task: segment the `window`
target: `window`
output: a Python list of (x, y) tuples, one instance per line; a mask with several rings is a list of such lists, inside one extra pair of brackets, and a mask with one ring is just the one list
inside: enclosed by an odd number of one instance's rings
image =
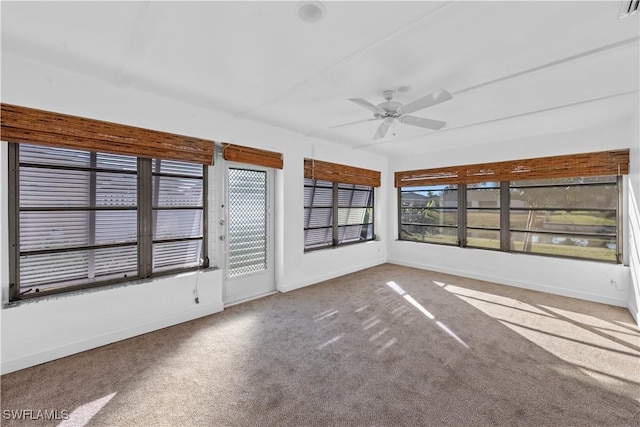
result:
[(406, 240), (458, 245), (458, 185), (435, 185), (434, 186), (412, 187), (400, 188), (400, 240)]
[(398, 228), (399, 239), (523, 253), (537, 254), (622, 263), (621, 235), (622, 176), (629, 174), (629, 149), (621, 149), (599, 152), (583, 153), (507, 161), (394, 172), (394, 179), (398, 192)]
[(10, 197), (10, 243), (13, 249), (10, 258), (12, 293), (12, 299), (43, 293), (58, 292), (151, 276), (155, 273), (197, 268), (207, 256), (203, 227), (206, 211), (203, 195), (206, 187), (206, 168), (199, 164), (176, 161), (139, 158), (131, 156), (21, 144), (10, 144), (10, 187), (14, 189), (17, 197)]
[(500, 228), (500, 183), (496, 182), (488, 182), (476, 184), (466, 184), (466, 217), (465, 221), (466, 225), (466, 246), (471, 247), (494, 249), (501, 249)]
[(510, 207), (509, 211), (510, 233), (510, 249), (514, 251), (593, 259), (604, 261), (617, 261), (618, 211), (619, 190), (616, 176), (605, 176), (586, 178), (570, 178), (539, 180), (515, 181), (510, 182)]
[(153, 159), (152, 187), (152, 199), (153, 259), (152, 266), (154, 272), (195, 267), (199, 265), (203, 243), (203, 227), (205, 210), (203, 201), (204, 185), (204, 167), (199, 164), (167, 160)]
[[(598, 176), (594, 177), (564, 178), (453, 185), (440, 185), (399, 188), (400, 211), (399, 220), (399, 239), (413, 241), (454, 245), (477, 248), (587, 259), (612, 262), (622, 262), (619, 247), (620, 230), (619, 221), (620, 187), (617, 176)], [(467, 206), (458, 213), (458, 206)], [(508, 204), (500, 190), (506, 193)]]
[(373, 216), (374, 191), (372, 186), (341, 183), (305, 178), (304, 187), (304, 244), (305, 250), (310, 250), (372, 240), (374, 239)]

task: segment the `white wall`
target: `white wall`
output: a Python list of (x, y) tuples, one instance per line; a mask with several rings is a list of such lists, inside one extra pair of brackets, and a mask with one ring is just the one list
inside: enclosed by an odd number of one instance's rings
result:
[[(284, 170), (276, 172), (276, 204), (275, 208), (276, 238), (276, 286), (279, 291), (288, 291), (386, 261), (386, 217), (376, 212), (375, 229), (381, 240), (357, 245), (308, 253), (303, 253), (303, 158), (314, 156), (321, 160), (380, 170), (384, 182), (390, 181), (384, 158), (245, 120), (241, 120), (200, 107), (113, 85), (19, 58), (9, 54), (2, 54), (2, 102), (108, 121), (282, 152), (284, 156)], [(4, 308), (0, 313), (2, 336), (2, 374), (145, 332), (222, 310), (222, 271), (216, 270), (199, 275), (189, 275), (155, 280), (148, 283), (97, 290), (76, 295), (53, 296), (41, 301), (27, 301), (15, 307)], [(2, 272), (0, 278), (5, 302), (8, 288), (7, 259), (7, 241), (6, 144), (2, 144), (0, 174), (3, 178), (0, 193), (0, 265)], [(209, 229), (212, 265), (218, 265), (216, 245), (218, 241), (216, 195), (211, 193)], [(386, 204), (387, 191), (383, 187), (376, 192), (376, 206), (380, 213)], [(195, 304), (192, 293), (198, 279), (201, 304)], [(216, 173), (210, 173), (210, 180), (214, 180)], [(209, 188), (217, 188), (213, 181)]]
[[(164, 278), (142, 283), (57, 296), (27, 301), (19, 306), (2, 309), (2, 374), (6, 373), (141, 334), (218, 312), (222, 310), (221, 269), (187, 273), (182, 276)], [(199, 304), (194, 303), (196, 284)]]
[[(629, 266), (620, 265), (475, 249), (451, 247), (414, 242), (398, 241), (397, 211), (390, 211), (388, 227), (389, 239), (388, 258), (390, 262), (427, 269), (568, 296), (619, 306), (627, 307), (631, 285)], [(632, 154), (632, 173), (637, 181), (638, 138), (633, 131), (632, 119), (624, 119), (613, 123), (585, 129), (578, 129), (517, 139), (509, 139), (482, 146), (481, 150), (471, 146), (458, 150), (433, 152), (426, 156), (401, 157), (390, 159), (389, 170), (395, 171), (478, 163), (606, 150), (630, 147)], [(390, 205), (397, 203), (397, 190), (388, 186)]]

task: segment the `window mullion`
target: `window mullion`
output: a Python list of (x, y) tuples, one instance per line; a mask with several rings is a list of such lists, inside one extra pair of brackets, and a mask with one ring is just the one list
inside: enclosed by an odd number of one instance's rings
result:
[[(152, 169), (151, 183), (153, 188), (151, 200), (153, 213), (152, 216), (152, 220), (151, 224), (152, 228), (152, 236), (156, 234), (157, 229), (158, 217), (158, 210), (156, 209), (159, 205), (160, 187), (160, 182), (161, 180), (160, 175), (153, 176), (153, 166)], [(155, 172), (159, 174), (161, 172), (162, 162), (160, 159), (153, 159), (152, 162), (155, 167)]]
[(623, 254), (623, 240), (622, 236), (623, 222), (622, 207), (623, 209), (623, 177), (620, 175), (618, 175), (616, 181), (617, 196), (616, 217), (617, 224), (616, 225), (616, 261), (619, 265), (624, 263)]
[(397, 239), (401, 241), (402, 233), (402, 188), (398, 186), (397, 191), (397, 204), (396, 202), (397, 210), (397, 228), (398, 226), (397, 233)]
[(500, 250), (508, 253), (511, 249), (510, 238), (510, 181), (501, 181), (500, 184)]
[[(89, 207), (92, 208), (96, 207), (97, 193), (97, 176), (95, 169), (97, 166), (97, 152), (90, 152), (90, 166), (91, 170), (89, 176)], [(94, 246), (96, 241), (96, 212), (94, 209), (89, 209), (89, 231), (88, 240), (89, 246)], [(88, 252), (88, 279), (95, 279), (95, 250), (91, 248)]]
[(375, 228), (375, 187), (372, 187), (371, 190), (371, 231), (372, 229), (371, 234), (373, 239), (376, 239)]
[(153, 237), (152, 232), (152, 216), (153, 212), (152, 207), (152, 166), (151, 159), (142, 158), (138, 158), (138, 255), (138, 275), (143, 278), (151, 276), (152, 266), (152, 241)]
[(457, 206), (458, 210), (458, 247), (466, 247), (467, 243), (467, 188), (466, 184), (460, 184), (457, 188), (458, 193), (457, 198), (458, 202)]
[[(356, 184), (352, 184), (352, 186), (349, 204), (347, 208), (347, 211), (345, 217), (345, 221), (344, 232), (346, 233), (348, 228), (349, 220), (354, 203), (354, 199), (356, 192), (355, 187), (356, 189)], [(337, 200), (339, 204), (339, 188), (338, 190), (338, 196)]]
[(202, 227), (202, 247), (201, 254), (202, 262), (200, 263), (201, 267), (208, 268), (210, 264), (208, 253), (209, 246), (208, 241), (208, 166), (203, 166), (203, 195), (202, 204), (203, 208)]
[(309, 229), (310, 225), (311, 219), (311, 214), (313, 210), (315, 198), (316, 188), (317, 188), (317, 184), (316, 180), (314, 180), (314, 184), (311, 191), (309, 214), (307, 218), (307, 223), (305, 224), (305, 228)]
[(8, 235), (9, 239), (9, 249), (10, 253), (9, 260), (9, 282), (10, 286), (9, 293), (9, 299), (14, 300), (19, 298), (19, 293), (20, 273), (19, 264), (20, 260), (19, 256), (20, 252), (19, 231), (20, 208), (19, 197), (19, 146), (15, 143), (9, 143), (8, 149), (9, 167), (8, 185), (9, 207), (8, 217), (9, 225)]
[(332, 226), (333, 224), (332, 231), (332, 245), (337, 247), (338, 243), (338, 236), (339, 238), (338, 228), (338, 183), (333, 181), (332, 186)]

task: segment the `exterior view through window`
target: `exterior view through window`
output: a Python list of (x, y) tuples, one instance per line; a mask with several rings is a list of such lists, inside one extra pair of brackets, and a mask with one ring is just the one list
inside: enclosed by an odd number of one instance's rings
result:
[(496, 182), (487, 182), (489, 183), (469, 184), (466, 185), (466, 243), (468, 247), (472, 247), (492, 249), (500, 249), (500, 183)]
[(458, 185), (436, 185), (434, 186), (400, 188), (400, 240), (407, 240), (456, 245), (458, 244)]
[(374, 239), (373, 219), (374, 193), (373, 187), (361, 185), (340, 183), (311, 179), (304, 179), (304, 244), (305, 250), (310, 250), (366, 241)]
[(556, 179), (521, 181), (510, 182), (510, 209), (509, 213), (510, 231), (510, 248), (514, 251), (576, 257), (615, 262), (617, 252), (619, 187), (615, 176), (604, 177)]
[(615, 262), (620, 262), (619, 239), (620, 184), (617, 176), (564, 178), (454, 185), (440, 185), (399, 188), (399, 239), (404, 240), (527, 253)]
[(10, 223), (15, 232), (9, 244), (18, 248), (10, 256), (12, 282), (18, 285), (11, 299), (53, 291), (68, 290), (151, 276), (158, 272), (197, 268), (204, 256), (203, 249), (204, 186), (205, 168), (198, 164), (48, 147), (25, 144), (9, 144), (11, 157), (17, 166), (17, 172), (9, 179), (18, 190), (16, 199), (10, 198)]

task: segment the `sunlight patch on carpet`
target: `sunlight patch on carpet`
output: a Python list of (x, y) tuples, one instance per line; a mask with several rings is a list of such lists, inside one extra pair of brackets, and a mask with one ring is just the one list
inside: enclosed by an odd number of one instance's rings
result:
[(341, 339), (344, 335), (345, 334), (341, 334), (337, 336), (336, 336), (329, 340), (318, 346), (317, 349), (320, 350), (336, 342)]
[(317, 322), (326, 319), (335, 315), (339, 313), (339, 311), (337, 310), (328, 310), (328, 311), (321, 313), (313, 320)]
[(93, 417), (105, 406), (110, 402), (117, 392), (111, 394), (83, 405), (77, 408), (70, 414), (68, 419), (61, 422), (58, 427), (85, 427)]
[(390, 347), (397, 342), (397, 339), (394, 337), (386, 343), (379, 349), (378, 349), (376, 353), (379, 355), (381, 354)]
[(398, 285), (395, 282), (391, 281), (386, 284), (422, 313), (431, 320), (435, 321), (437, 326), (447, 334), (455, 340), (466, 348), (469, 348), (469, 345), (465, 342), (456, 334), (448, 327), (443, 323), (441, 321), (437, 321), (434, 315), (412, 297), (408, 294)]
[(356, 314), (357, 313), (364, 310), (370, 306), (368, 305), (364, 305), (366, 306), (363, 306), (355, 310)]

